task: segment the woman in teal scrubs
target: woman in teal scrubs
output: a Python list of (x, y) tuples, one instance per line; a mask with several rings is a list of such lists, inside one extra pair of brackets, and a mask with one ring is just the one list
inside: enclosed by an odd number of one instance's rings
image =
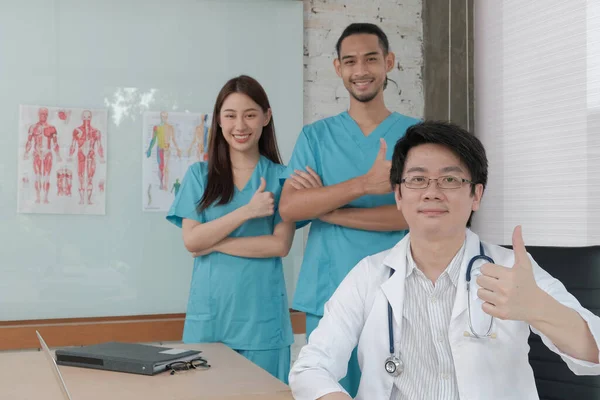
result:
[(218, 95), (214, 109), (208, 162), (199, 162), (190, 166), (167, 216), (169, 221), (182, 228), (184, 245), (195, 257), (183, 337), (185, 343), (222, 342), (286, 383), (290, 366), (290, 349), (293, 339), (281, 258), (286, 256), (291, 246), (296, 224), (282, 222), (278, 212), (278, 204), (281, 188), (279, 177), (285, 169), (280, 160), (269, 101), (264, 90), (256, 80), (246, 76), (240, 76), (227, 82)]

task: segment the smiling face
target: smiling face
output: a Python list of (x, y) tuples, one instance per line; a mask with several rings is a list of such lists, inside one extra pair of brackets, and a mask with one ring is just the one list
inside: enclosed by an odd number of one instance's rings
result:
[[(395, 193), (397, 206), (402, 212), (412, 234), (431, 239), (463, 234), (472, 211), (478, 210), (483, 192), (483, 184), (475, 184), (475, 194), (472, 193), (471, 184), (465, 182), (459, 187), (452, 189), (445, 189), (439, 188), (436, 180), (430, 180), (427, 188), (417, 189), (407, 187), (407, 183), (398, 184)], [(421, 144), (410, 149), (404, 166), (402, 178), (412, 182), (421, 183), (425, 180), (446, 177), (444, 182), (453, 182), (464, 179), (470, 180), (471, 176), (468, 169), (456, 154), (446, 147), (438, 144)]]
[(224, 138), (228, 144), (231, 151), (245, 152), (254, 151), (258, 152), (259, 141), (264, 127), (268, 124), (271, 116), (271, 111), (264, 112), (261, 107), (248, 96), (241, 93), (232, 93), (224, 101), (219, 114), (219, 122)]
[(383, 91), (387, 74), (393, 67), (394, 63), (394, 54), (391, 52), (385, 54), (377, 36), (373, 34), (353, 34), (343, 39), (340, 47), (339, 58), (334, 59), (334, 64), (337, 74), (342, 78), (344, 85), (353, 98), (360, 102), (370, 102), (378, 96), (383, 95)]

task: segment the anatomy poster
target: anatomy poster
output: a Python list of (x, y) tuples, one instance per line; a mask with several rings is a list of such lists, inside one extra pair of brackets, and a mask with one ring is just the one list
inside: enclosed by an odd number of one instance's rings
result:
[(207, 161), (208, 144), (210, 139), (210, 127), (212, 120), (212, 115), (208, 113), (192, 113), (155, 111), (145, 113), (143, 121), (142, 204), (143, 211), (149, 211), (164, 212), (168, 211), (181, 185), (182, 180), (189, 166), (199, 161)]
[(62, 108), (45, 106), (35, 106), (21, 105), (20, 109), (18, 155), (18, 213), (70, 214), (88, 214), (105, 215), (105, 205), (107, 142), (107, 109)]

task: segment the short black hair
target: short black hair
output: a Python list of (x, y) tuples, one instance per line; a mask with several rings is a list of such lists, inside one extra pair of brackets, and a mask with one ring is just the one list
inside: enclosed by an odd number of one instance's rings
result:
[[(468, 169), (472, 181), (471, 194), (475, 194), (475, 184), (482, 184), (485, 190), (488, 176), (488, 162), (484, 146), (473, 134), (457, 125), (448, 122), (438, 121), (423, 121), (408, 128), (404, 136), (397, 141), (394, 149), (390, 174), (390, 182), (393, 188), (400, 184), (407, 156), (410, 149), (423, 144), (436, 144), (444, 146), (454, 153)], [(467, 227), (471, 227), (472, 213), (467, 223)]]
[(338, 58), (340, 57), (340, 53), (342, 41), (346, 38), (352, 35), (359, 34), (371, 34), (377, 36), (384, 55), (387, 55), (389, 52), (389, 41), (386, 34), (377, 25), (370, 23), (353, 23), (348, 26), (344, 30), (338, 40), (336, 44), (336, 50)]

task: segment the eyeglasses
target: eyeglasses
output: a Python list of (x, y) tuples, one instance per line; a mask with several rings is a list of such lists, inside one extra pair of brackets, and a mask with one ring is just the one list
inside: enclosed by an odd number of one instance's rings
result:
[(400, 183), (404, 183), (407, 188), (416, 189), (424, 189), (429, 187), (431, 181), (437, 181), (438, 188), (445, 189), (457, 189), (463, 186), (464, 183), (475, 184), (474, 182), (466, 179), (448, 175), (445, 176), (441, 176), (437, 178), (430, 178), (423, 176), (410, 176), (402, 179)]
[(171, 370), (170, 374), (173, 375), (177, 372), (193, 369), (201, 369), (199, 368), (207, 369), (211, 367), (208, 363), (207, 360), (201, 357), (200, 357), (187, 361), (179, 361), (166, 365), (166, 370)]

